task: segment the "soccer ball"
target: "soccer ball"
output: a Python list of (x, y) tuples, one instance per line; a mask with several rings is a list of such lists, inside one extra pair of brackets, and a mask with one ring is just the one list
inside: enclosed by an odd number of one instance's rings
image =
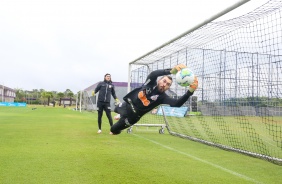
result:
[(193, 83), (195, 75), (194, 74), (189, 68), (184, 68), (182, 69), (176, 73), (176, 81), (179, 85), (184, 87), (188, 86), (192, 83)]

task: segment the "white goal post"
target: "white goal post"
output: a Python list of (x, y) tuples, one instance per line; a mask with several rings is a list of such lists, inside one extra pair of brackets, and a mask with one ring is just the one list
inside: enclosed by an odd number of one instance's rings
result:
[(76, 96), (76, 105), (75, 110), (78, 111), (82, 112), (83, 110), (86, 111), (93, 111), (95, 110), (95, 106), (93, 102), (93, 96), (92, 98), (86, 90), (81, 90), (81, 92), (80, 90)]

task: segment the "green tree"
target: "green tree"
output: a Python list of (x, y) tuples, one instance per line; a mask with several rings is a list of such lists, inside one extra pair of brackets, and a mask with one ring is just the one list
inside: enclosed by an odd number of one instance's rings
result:
[(46, 92), (47, 99), (47, 103), (49, 107), (50, 101), (50, 99), (54, 97), (52, 92)]
[(65, 96), (64, 93), (60, 92), (59, 93), (58, 92), (56, 96), (58, 97), (56, 98), (63, 98)]
[(68, 94), (67, 92), (67, 97), (71, 97), (70, 98), (74, 97), (74, 93), (73, 92), (69, 92)]
[(16, 88), (15, 91), (16, 91), (16, 95), (15, 102), (24, 102), (25, 100), (25, 94), (23, 90), (21, 89)]
[(44, 107), (46, 105), (46, 101), (48, 98), (48, 93), (47, 92), (43, 90), (42, 92), (41, 90), (41, 99), (43, 103)]
[(69, 89), (65, 89), (67, 90), (64, 92), (66, 97), (70, 97), (70, 98), (74, 97), (74, 93)]

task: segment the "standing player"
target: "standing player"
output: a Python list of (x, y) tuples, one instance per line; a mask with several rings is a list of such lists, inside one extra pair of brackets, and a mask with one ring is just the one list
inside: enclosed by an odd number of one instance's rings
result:
[(102, 119), (103, 111), (105, 111), (111, 127), (113, 124), (113, 122), (111, 114), (111, 105), (110, 107), (111, 95), (117, 101), (115, 102), (119, 102), (115, 92), (114, 86), (112, 83), (111, 79), (111, 75), (107, 73), (104, 77), (104, 81), (99, 82), (99, 83), (95, 89), (96, 90), (92, 92), (92, 96), (93, 96), (98, 92), (99, 92), (97, 104), (98, 112), (98, 132), (96, 132), (100, 134), (102, 132), (101, 129)]
[[(124, 102), (115, 107), (115, 112), (120, 114), (120, 118), (111, 128), (111, 132), (114, 134), (120, 134), (122, 130), (127, 128), (137, 123), (142, 116), (156, 107), (161, 104), (168, 104), (172, 107), (180, 107), (185, 103), (198, 87), (198, 81), (196, 75), (193, 83), (189, 87), (188, 91), (184, 95), (178, 99), (174, 99), (168, 96), (165, 91), (169, 89), (172, 83), (172, 78), (168, 74), (176, 74), (180, 70), (187, 67), (183, 64), (180, 64), (171, 69), (156, 70), (152, 72), (148, 75), (146, 80), (144, 84), (140, 87), (135, 89), (127, 94), (124, 98)], [(156, 79), (160, 76), (163, 76), (158, 80)]]

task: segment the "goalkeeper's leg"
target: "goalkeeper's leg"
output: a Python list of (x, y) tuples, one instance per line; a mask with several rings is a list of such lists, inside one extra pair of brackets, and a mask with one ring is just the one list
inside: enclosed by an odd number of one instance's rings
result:
[(126, 114), (127, 113), (126, 102), (121, 102), (123, 103), (119, 103), (119, 104), (115, 106), (114, 111), (115, 112), (119, 114)]
[(120, 134), (122, 130), (123, 130), (133, 125), (139, 121), (140, 117), (135, 114), (129, 114), (129, 116), (125, 116), (121, 115), (121, 117), (111, 128), (111, 132), (114, 134)]
[(116, 135), (116, 134), (120, 134), (122, 130), (123, 130), (131, 126), (131, 124), (129, 124), (127, 119), (126, 117), (122, 117), (112, 126), (111, 127), (111, 132)]
[(120, 118), (111, 128), (111, 132), (114, 134), (120, 134), (122, 130), (123, 130), (133, 125), (138, 122), (141, 117), (139, 115), (132, 111), (131, 106), (129, 105), (125, 102), (124, 102), (115, 107), (115, 112), (120, 114)]
[(126, 106), (126, 102), (122, 102), (124, 103), (119, 103), (119, 104), (115, 106), (114, 111), (115, 112), (118, 114), (115, 116), (114, 117), (115, 120), (119, 120), (121, 115), (121, 114), (126, 115), (127, 111)]

